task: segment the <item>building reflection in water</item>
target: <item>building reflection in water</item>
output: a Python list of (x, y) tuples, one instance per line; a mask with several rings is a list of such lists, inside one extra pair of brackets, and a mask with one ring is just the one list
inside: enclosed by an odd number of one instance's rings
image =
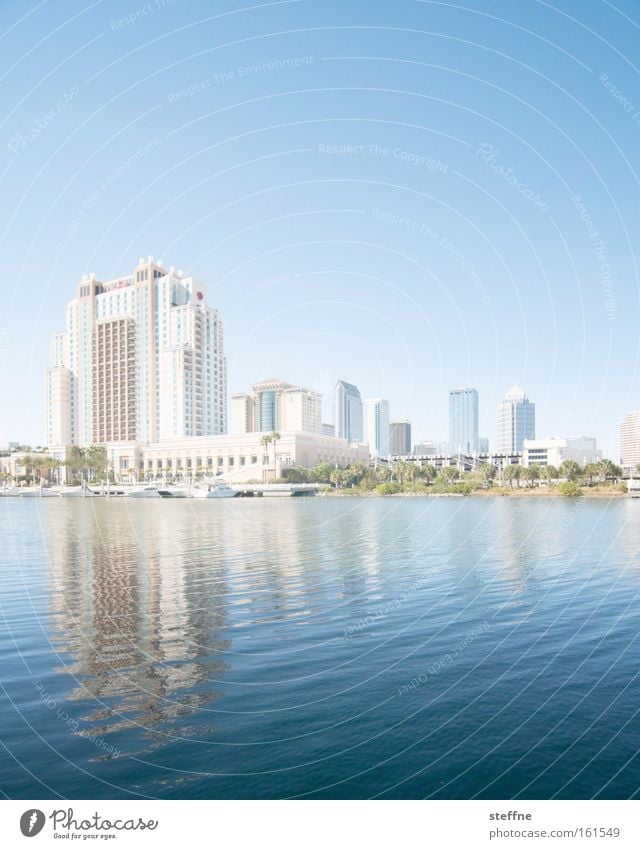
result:
[[(76, 682), (67, 699), (83, 704), (81, 734), (111, 734), (134, 728), (137, 751), (143, 737), (145, 747), (161, 746), (168, 733), (177, 736), (192, 733), (206, 740), (212, 731), (216, 713), (208, 711), (221, 695), (228, 643), (221, 635), (225, 626), (227, 593), (220, 539), (213, 549), (205, 526), (190, 525), (187, 548), (179, 524), (184, 515), (164, 508), (160, 516), (155, 503), (135, 504), (97, 500), (61, 502), (45, 514), (51, 580), (50, 591), (53, 626), (52, 643), (64, 663), (56, 672), (72, 675)], [(180, 727), (180, 717), (198, 717), (195, 725)], [(123, 750), (120, 733), (113, 743)]]

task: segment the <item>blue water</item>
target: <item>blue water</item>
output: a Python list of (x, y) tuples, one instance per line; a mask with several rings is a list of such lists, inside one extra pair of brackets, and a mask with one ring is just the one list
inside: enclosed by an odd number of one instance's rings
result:
[(314, 798), (628, 798), (640, 788), (640, 500), (476, 499), (247, 499), (227, 501), (154, 501), (0, 498), (0, 717), (0, 791), (11, 798)]

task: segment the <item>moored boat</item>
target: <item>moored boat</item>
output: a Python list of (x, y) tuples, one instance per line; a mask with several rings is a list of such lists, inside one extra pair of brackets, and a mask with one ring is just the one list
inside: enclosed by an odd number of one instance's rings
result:
[(190, 495), (195, 498), (231, 498), (236, 496), (237, 492), (225, 483), (220, 482), (209, 484), (204, 484), (193, 488)]
[(156, 484), (150, 484), (145, 486), (137, 487), (125, 492), (125, 496), (132, 498), (160, 498), (161, 494)]
[(86, 486), (76, 486), (74, 487), (65, 487), (58, 491), (61, 497), (92, 497), (97, 494)]

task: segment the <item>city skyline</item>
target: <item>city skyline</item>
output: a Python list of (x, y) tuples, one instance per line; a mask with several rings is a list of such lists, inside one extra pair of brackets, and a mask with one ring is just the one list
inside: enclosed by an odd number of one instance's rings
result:
[[(55, 332), (51, 342), (51, 363), (45, 372), (45, 431), (48, 445), (101, 443), (127, 440), (144, 442), (228, 432), (228, 409), (231, 405), (230, 433), (294, 429), (321, 433), (323, 418), (322, 394), (277, 378), (253, 383), (251, 396), (236, 392), (227, 397), (227, 373), (223, 342), (223, 324), (219, 311), (207, 304), (205, 284), (151, 256), (140, 258), (131, 275), (104, 282), (94, 273), (82, 276), (75, 295), (66, 305), (66, 330)], [(386, 398), (363, 399), (358, 386), (339, 378), (333, 390), (333, 424), (335, 436), (368, 444), (375, 457), (391, 452), (391, 406)], [(449, 389), (449, 450), (454, 453), (479, 454), (482, 441), (479, 436), (479, 392), (474, 388)], [(535, 439), (535, 409), (518, 386), (513, 387), (498, 406), (496, 450), (507, 452), (522, 450), (524, 438)], [(505, 434), (505, 404), (511, 409), (514, 403), (518, 409), (524, 404), (533, 417), (508, 438)], [(404, 420), (411, 434), (410, 419)]]
[[(322, 434), (368, 445), (372, 457), (413, 453), (411, 419), (391, 422), (391, 406), (386, 398), (363, 399), (358, 386), (339, 378), (333, 389), (333, 423), (324, 422), (322, 393), (275, 378), (252, 384), (252, 395), (227, 392), (222, 320), (217, 310), (207, 305), (205, 285), (151, 256), (140, 259), (131, 275), (101, 282), (95, 274), (83, 275), (66, 309), (66, 330), (55, 332), (51, 341), (51, 363), (45, 372), (45, 432), (48, 446), (132, 441), (151, 443), (164, 439), (285, 430)], [(481, 454), (522, 452), (526, 440), (536, 439), (535, 406), (516, 383), (498, 404), (495, 443), (479, 435), (479, 392), (472, 386), (449, 390), (449, 453)], [(638, 436), (628, 423), (636, 420), (631, 411), (619, 426), (620, 447), (615, 459), (631, 467), (624, 459), (635, 455)], [(561, 437), (576, 440), (576, 434)], [(548, 432), (547, 439), (559, 436)]]

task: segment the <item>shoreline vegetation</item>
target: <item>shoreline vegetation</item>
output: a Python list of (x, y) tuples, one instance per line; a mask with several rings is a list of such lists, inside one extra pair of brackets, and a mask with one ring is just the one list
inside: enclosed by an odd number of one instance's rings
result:
[[(454, 464), (437, 469), (434, 465), (419, 461), (399, 460), (374, 466), (355, 463), (345, 468), (324, 462), (309, 469), (296, 466), (283, 467), (281, 477), (246, 483), (311, 483), (324, 485), (320, 494), (328, 496), (435, 497), (583, 497), (598, 498), (631, 497), (621, 468), (609, 459), (582, 466), (574, 460), (567, 460), (558, 468), (547, 465), (510, 465), (501, 470), (489, 463), (480, 463), (473, 471), (463, 471)], [(25, 474), (14, 478), (6, 474), (0, 476), (0, 485), (11, 483), (19, 485), (50, 484), (55, 468), (66, 467), (70, 477), (69, 485), (98, 484), (108, 478), (115, 480), (104, 447), (96, 445), (85, 448), (72, 445), (66, 460), (61, 462), (44, 454), (35, 452), (24, 457)], [(175, 474), (167, 475), (168, 482), (179, 483), (186, 481), (183, 466), (176, 466)], [(189, 479), (197, 482), (205, 473), (198, 470)], [(265, 446), (276, 438), (265, 436)]]
[(558, 468), (551, 466), (508, 466), (500, 473), (497, 467), (489, 464), (480, 464), (474, 471), (465, 472), (452, 465), (438, 470), (432, 465), (401, 460), (391, 465), (380, 465), (376, 468), (355, 464), (346, 468), (337, 468), (325, 462), (312, 469), (289, 468), (280, 480), (289, 483), (326, 483), (325, 495), (332, 496), (435, 497), (558, 497), (573, 498), (583, 496), (597, 498), (625, 497), (629, 495), (626, 482), (622, 481), (622, 469), (608, 459), (582, 466), (573, 460), (567, 460)]

